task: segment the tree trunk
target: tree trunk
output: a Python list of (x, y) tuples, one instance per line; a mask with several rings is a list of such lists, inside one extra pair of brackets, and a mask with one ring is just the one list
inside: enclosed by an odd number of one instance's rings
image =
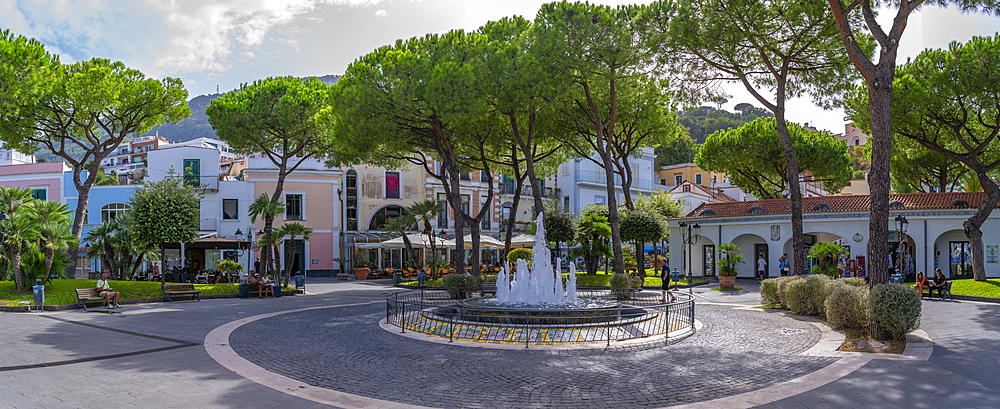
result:
[(55, 249), (51, 248), (45, 248), (44, 253), (45, 259), (44, 259), (46, 275), (46, 283), (51, 276), (52, 270), (51, 272), (53, 262)]
[[(789, 204), (791, 215), (794, 275), (805, 275), (805, 258), (803, 234), (802, 203), (801, 187), (799, 183), (799, 172), (797, 162), (797, 155), (784, 116), (784, 111), (782, 107), (776, 113), (776, 127), (781, 140), (786, 166), (786, 176), (789, 187)], [(783, 98), (779, 95), (779, 106), (784, 106)], [(764, 254), (765, 259), (769, 258), (769, 255)]]
[(517, 124), (516, 117), (512, 114), (509, 115), (513, 133), (525, 159), (526, 170), (526, 174), (532, 187), (533, 192), (535, 217), (543, 211), (544, 207), (540, 182), (535, 171), (533, 146), (536, 114), (534, 113), (529, 114), (528, 134), (527, 141), (522, 137), (520, 130)]
[(514, 228), (516, 224), (517, 211), (520, 200), (520, 192), (523, 186), (524, 177), (519, 175), (519, 172), (515, 166), (515, 187), (511, 210), (511, 213), (508, 218), (507, 222), (507, 228), (505, 236), (505, 245), (503, 253), (505, 257), (510, 251)]
[[(261, 262), (265, 269), (264, 275), (268, 275), (274, 270), (270, 261), (271, 256), (273, 224), (276, 215), (265, 214), (264, 220), (265, 224), (264, 228), (265, 242), (263, 253), (264, 258)], [(280, 203), (281, 195), (283, 191), (283, 186), (287, 173), (287, 166), (284, 162), (278, 166), (278, 177), (274, 191), (271, 198), (272, 203)], [(278, 277), (273, 276), (274, 281), (278, 281)], [(275, 258), (275, 264), (280, 258)]]
[(456, 273), (464, 274), (465, 270), (464, 228), (464, 212), (461, 206), (460, 179), (460, 174), (459, 169), (456, 163), (452, 162), (446, 165), (448, 170), (448, 178), (451, 184), (451, 188), (446, 191), (446, 195), (455, 215), (455, 235), (456, 251), (460, 254), (454, 260)]
[(411, 242), (407, 236), (404, 230), (402, 233), (403, 240), (410, 257), (411, 263), (412, 264), (416, 263), (417, 256)]
[(624, 272), (622, 245), (620, 235), (619, 216), (617, 206), (616, 191), (614, 181), (614, 171), (609, 159), (610, 155), (610, 148), (602, 156), (603, 160), (606, 180), (606, 188), (609, 214), (608, 221), (612, 231), (612, 247), (614, 255), (614, 270), (616, 274)]
[[(291, 241), (291, 249), (290, 260), (286, 260), (284, 279), (282, 285), (287, 286), (291, 276), (291, 269), (297, 257), (297, 245), (295, 237), (293, 236), (290, 241)], [(299, 267), (302, 268), (302, 266)]]
[(165, 282), (166, 266), (165, 247), (165, 243), (161, 243), (160, 250), (161, 255), (160, 262), (160, 272), (159, 270), (161, 281), (161, 288)]
[(972, 258), (973, 276), (976, 281), (986, 282), (984, 246), (982, 238), (983, 233), (980, 229), (1000, 200), (1000, 189), (994, 181), (986, 173), (984, 167), (980, 167), (976, 171), (978, 179), (987, 197), (984, 202), (971, 217), (963, 223), (964, 231), (969, 240), (972, 253)]
[[(96, 178), (96, 172), (89, 172), (86, 181), (81, 181), (80, 176), (82, 169), (74, 169), (73, 180), (75, 186), (78, 194), (76, 208), (74, 212), (74, 220), (71, 231), (75, 238), (77, 243), (81, 243), (83, 225), (89, 201), (90, 188)], [(67, 267), (67, 274), (68, 278), (72, 279), (76, 278), (76, 269), (79, 256), (79, 246), (69, 246), (68, 251), (70, 258), (70, 263)]]
[(872, 121), (872, 155), (871, 170), (869, 174), (870, 200), (868, 258), (868, 268), (871, 273), (869, 282), (871, 286), (889, 282), (889, 270), (888, 232), (890, 184), (891, 128), (891, 86), (894, 73), (894, 66), (890, 64), (879, 64), (875, 69), (875, 76), (869, 83), (869, 103)]

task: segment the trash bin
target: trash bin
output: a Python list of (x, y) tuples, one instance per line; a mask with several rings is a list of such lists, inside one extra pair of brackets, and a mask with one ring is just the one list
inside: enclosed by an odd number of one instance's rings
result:
[(418, 286), (423, 287), (426, 276), (425, 272), (423, 270), (419, 271), (417, 275), (418, 281)]
[(36, 285), (32, 287), (33, 291), (34, 304), (38, 307), (38, 310), (42, 310), (42, 307), (44, 303), (44, 285)]
[(250, 290), (249, 284), (245, 283), (240, 283), (238, 289), (239, 287), (238, 294), (239, 298), (249, 298), (249, 288)]
[(393, 285), (396, 286), (400, 285), (402, 281), (402, 274), (398, 272), (394, 273), (393, 274)]
[(274, 290), (274, 296), (276, 297), (280, 297), (282, 296), (281, 289), (281, 285), (275, 285), (273, 286)]
[(295, 288), (298, 290), (303, 290), (304, 292), (305, 280), (305, 276), (300, 274), (295, 276)]

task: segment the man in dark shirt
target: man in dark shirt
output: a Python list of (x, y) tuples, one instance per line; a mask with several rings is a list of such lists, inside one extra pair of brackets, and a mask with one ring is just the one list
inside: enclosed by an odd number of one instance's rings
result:
[(946, 285), (947, 280), (940, 268), (935, 269), (935, 276), (932, 281), (928, 286), (928, 296), (933, 296), (933, 291), (937, 288), (939, 297), (943, 300), (943, 290)]

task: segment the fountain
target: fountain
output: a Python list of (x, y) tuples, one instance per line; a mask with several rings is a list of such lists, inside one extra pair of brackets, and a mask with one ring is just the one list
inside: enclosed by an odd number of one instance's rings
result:
[(411, 301), (398, 294), (387, 300), (387, 322), (402, 328), (434, 336), (488, 343), (511, 344), (537, 344), (606, 343), (662, 335), (686, 325), (683, 317), (689, 317), (693, 329), (693, 299), (688, 296), (686, 301), (677, 302), (692, 310), (690, 314), (678, 315), (668, 321), (668, 304), (659, 302), (660, 293), (633, 294), (624, 302), (607, 290), (589, 290), (582, 294), (578, 293), (575, 264), (570, 263), (568, 276), (562, 280), (560, 260), (552, 265), (550, 252), (546, 245), (543, 215), (539, 214), (536, 220), (536, 236), (530, 268), (526, 260), (518, 259), (514, 271), (507, 262), (498, 274), (495, 297), (481, 296), (455, 301), (424, 297), (424, 293), (419, 294), (419, 301)]

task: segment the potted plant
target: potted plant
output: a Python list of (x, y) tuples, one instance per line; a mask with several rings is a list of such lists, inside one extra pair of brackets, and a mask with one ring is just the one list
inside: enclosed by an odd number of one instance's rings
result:
[(722, 256), (718, 261), (719, 269), (719, 274), (720, 288), (724, 290), (732, 289), (735, 285), (735, 281), (737, 274), (736, 264), (744, 264), (743, 254), (735, 254), (740, 248), (733, 243), (719, 245), (719, 250)]
[(359, 251), (355, 253), (354, 260), (354, 271), (356, 280), (365, 280), (369, 272), (369, 268), (367, 258), (363, 252)]

